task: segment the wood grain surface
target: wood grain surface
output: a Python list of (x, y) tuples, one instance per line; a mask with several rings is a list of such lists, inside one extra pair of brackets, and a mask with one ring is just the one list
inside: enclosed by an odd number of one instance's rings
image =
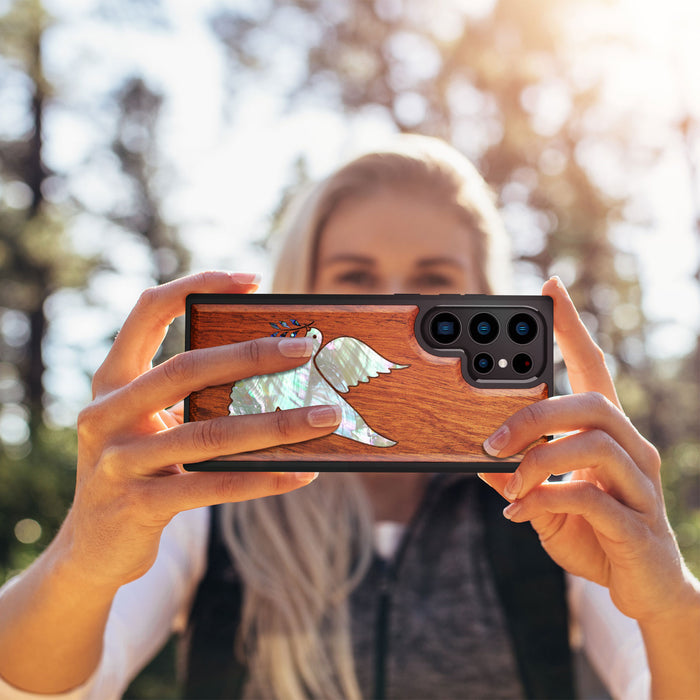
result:
[[(252, 304), (192, 304), (190, 346), (194, 349), (238, 342), (271, 335), (276, 331), (270, 324), (293, 319), (319, 329), (323, 335), (323, 345), (338, 337), (349, 336), (362, 341), (388, 360), (409, 367), (380, 375), (341, 394), (362, 416), (372, 429), (397, 443), (390, 447), (371, 446), (335, 434), (302, 443), (224, 457), (228, 460), (387, 461), (420, 461), (433, 462), (496, 461), (483, 451), (482, 443), (506, 418), (518, 409), (548, 396), (548, 387), (544, 383), (532, 388), (482, 389), (469, 385), (462, 375), (460, 358), (432, 355), (420, 346), (414, 336), (414, 324), (419, 309), (415, 306), (329, 306), (319, 310), (319, 306), (291, 305), (283, 307)], [(192, 393), (189, 404), (189, 420), (203, 420), (228, 414), (232, 383)], [(520, 461), (521, 456), (514, 456), (511, 461)]]

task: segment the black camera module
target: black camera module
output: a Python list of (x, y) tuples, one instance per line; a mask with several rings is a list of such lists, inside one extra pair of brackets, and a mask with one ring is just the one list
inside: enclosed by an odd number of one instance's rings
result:
[(480, 374), (487, 374), (493, 369), (494, 365), (494, 360), (492, 356), (487, 353), (480, 353), (474, 357), (473, 366), (476, 372)]
[(486, 344), (491, 342), (497, 337), (499, 330), (499, 326), (495, 317), (488, 313), (478, 313), (470, 320), (469, 330), (471, 338), (481, 344)]
[(513, 358), (512, 362), (512, 366), (515, 371), (520, 374), (526, 374), (532, 370), (533, 366), (533, 361), (531, 357), (527, 354), (523, 353), (519, 353)]
[(461, 332), (461, 325), (459, 319), (454, 314), (447, 312), (444, 312), (434, 315), (430, 327), (432, 336), (439, 344), (449, 344), (454, 342), (459, 336)]
[(508, 326), (508, 333), (510, 338), (515, 342), (519, 344), (526, 344), (530, 342), (536, 337), (538, 330), (538, 325), (535, 319), (531, 315), (524, 313), (520, 313), (513, 316), (510, 320)]

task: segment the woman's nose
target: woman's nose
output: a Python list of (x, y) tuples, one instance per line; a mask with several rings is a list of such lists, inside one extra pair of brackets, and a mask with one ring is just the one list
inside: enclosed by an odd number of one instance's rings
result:
[(416, 291), (416, 290), (410, 287), (410, 282), (399, 275), (392, 277), (387, 277), (379, 282), (377, 293), (382, 294), (397, 294), (412, 293)]

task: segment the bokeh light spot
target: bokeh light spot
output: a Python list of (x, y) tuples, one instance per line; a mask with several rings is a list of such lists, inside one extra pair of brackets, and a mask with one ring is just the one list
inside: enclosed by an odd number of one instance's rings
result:
[(23, 519), (16, 523), (14, 530), (15, 537), (23, 544), (32, 544), (38, 541), (42, 533), (41, 525), (36, 521), (32, 519)]

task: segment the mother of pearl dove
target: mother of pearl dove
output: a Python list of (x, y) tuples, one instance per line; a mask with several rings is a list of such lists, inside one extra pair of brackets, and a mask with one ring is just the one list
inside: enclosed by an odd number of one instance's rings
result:
[(311, 328), (306, 335), (312, 339), (313, 348), (310, 360), (300, 367), (277, 373), (252, 377), (237, 381), (233, 386), (230, 396), (229, 415), (238, 415), (263, 413), (317, 405), (336, 405), (341, 407), (342, 416), (339, 426), (334, 432), (340, 436), (378, 447), (390, 447), (396, 443), (373, 430), (360, 415), (340, 394), (348, 392), (349, 388), (396, 369), (402, 369), (409, 366), (394, 363), (384, 358), (363, 342), (351, 337), (338, 337), (322, 347), (323, 339), (321, 332), (315, 328)]

